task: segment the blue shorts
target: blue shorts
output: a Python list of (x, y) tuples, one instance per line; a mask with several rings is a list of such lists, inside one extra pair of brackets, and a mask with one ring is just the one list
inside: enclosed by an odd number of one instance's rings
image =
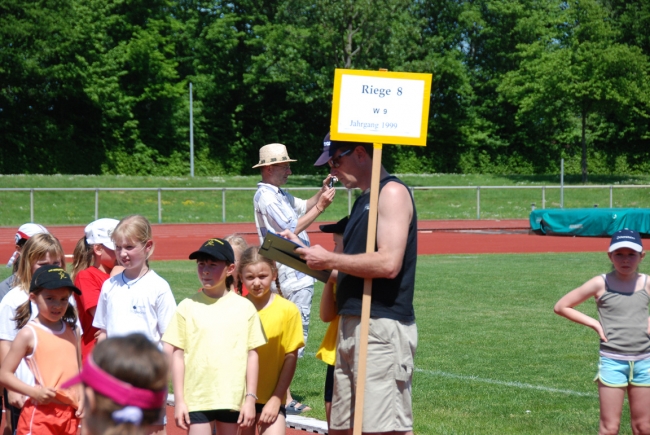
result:
[(599, 363), (599, 369), (598, 374), (595, 380), (599, 380), (604, 385), (610, 387), (627, 387), (628, 385), (646, 387), (650, 387), (650, 358), (637, 361), (628, 361), (612, 359), (601, 355)]

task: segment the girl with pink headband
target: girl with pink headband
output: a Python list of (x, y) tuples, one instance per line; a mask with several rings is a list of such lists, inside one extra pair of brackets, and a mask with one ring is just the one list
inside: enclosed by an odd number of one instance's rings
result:
[(163, 353), (141, 333), (106, 339), (98, 344), (86, 361), (80, 374), (63, 384), (63, 388), (68, 388), (76, 384), (83, 383), (83, 391), (85, 403), (85, 415), (82, 421), (83, 433), (91, 435), (141, 435), (147, 433), (147, 427), (158, 421), (165, 407), (167, 392), (168, 365)]

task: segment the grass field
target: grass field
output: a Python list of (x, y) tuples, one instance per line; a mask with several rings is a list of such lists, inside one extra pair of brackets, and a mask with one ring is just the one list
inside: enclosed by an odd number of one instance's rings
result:
[[(416, 434), (584, 434), (597, 432), (598, 418), (597, 386), (591, 381), (596, 373), (598, 341), (595, 332), (555, 315), (552, 310), (554, 303), (565, 293), (595, 275), (609, 270), (609, 261), (604, 253), (545, 254), (449, 256), (419, 256), (415, 305), (419, 334), (419, 341), (413, 389)], [(307, 355), (300, 363), (291, 389), (297, 397), (314, 408), (309, 416), (324, 419), (322, 395), (325, 365), (313, 357), (326, 329), (317, 316), (322, 286), (317, 284)], [(198, 289), (194, 263), (189, 261), (154, 262), (153, 267), (170, 282), (178, 302)], [(584, 312), (596, 316), (595, 304), (591, 300), (580, 307)], [(631, 434), (626, 406), (621, 433)], [(1, 269), (1, 277), (8, 273), (6, 269)], [(641, 271), (649, 272), (645, 264)]]
[[(403, 180), (411, 186), (536, 186), (536, 189), (481, 189), (480, 194), (480, 214), (482, 219), (523, 219), (528, 217), (533, 202), (538, 209), (542, 207), (542, 186), (559, 186), (559, 176), (511, 176), (444, 174), (424, 175), (403, 175)], [(193, 178), (169, 177), (92, 176), (72, 175), (44, 176), (40, 175), (0, 175), (0, 188), (129, 188), (133, 187), (204, 188), (255, 188), (260, 177), (254, 176), (198, 177)], [(45, 225), (85, 225), (95, 218), (95, 191), (35, 191), (34, 196), (34, 220)], [(161, 195), (163, 223), (221, 222), (223, 214), (222, 190), (210, 191), (163, 191)], [(414, 195), (420, 219), (476, 219), (477, 191), (473, 189), (415, 190)], [(158, 191), (99, 191), (99, 216), (120, 218), (128, 214), (138, 213), (146, 216), (153, 222), (158, 222)], [(30, 220), (30, 193), (26, 191), (0, 191), (0, 226), (18, 226)], [(226, 192), (226, 222), (254, 222), (252, 203), (253, 190)], [(609, 189), (595, 188), (567, 189), (564, 195), (564, 207), (569, 208), (592, 207), (596, 204), (600, 207), (609, 207)], [(613, 191), (613, 207), (650, 207), (650, 188), (617, 189)], [(591, 184), (616, 185), (627, 184), (650, 185), (650, 176), (594, 176), (589, 179)], [(347, 191), (341, 187), (333, 204), (318, 220), (336, 220), (347, 213), (348, 203)], [(287, 187), (318, 187), (325, 173), (321, 176), (291, 176)], [(546, 208), (557, 208), (560, 204), (560, 189), (550, 188), (546, 192)], [(307, 198), (315, 193), (316, 189), (292, 192), (298, 197)], [(566, 176), (566, 186), (580, 184), (577, 176)]]

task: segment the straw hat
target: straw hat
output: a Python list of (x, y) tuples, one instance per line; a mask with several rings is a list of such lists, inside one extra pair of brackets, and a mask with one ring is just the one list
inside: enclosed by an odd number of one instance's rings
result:
[(285, 162), (294, 162), (297, 160), (290, 159), (287, 152), (286, 146), (282, 144), (278, 143), (271, 143), (273, 144), (268, 144), (260, 148), (259, 153), (259, 163), (252, 167), (253, 168), (272, 165)]

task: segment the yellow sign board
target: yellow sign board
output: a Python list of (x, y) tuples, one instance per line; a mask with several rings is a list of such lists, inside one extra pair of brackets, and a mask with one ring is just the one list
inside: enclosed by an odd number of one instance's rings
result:
[(424, 73), (414, 73), (336, 69), (335, 74), (330, 136), (332, 140), (359, 142), (426, 146), (430, 95), (432, 75)]

